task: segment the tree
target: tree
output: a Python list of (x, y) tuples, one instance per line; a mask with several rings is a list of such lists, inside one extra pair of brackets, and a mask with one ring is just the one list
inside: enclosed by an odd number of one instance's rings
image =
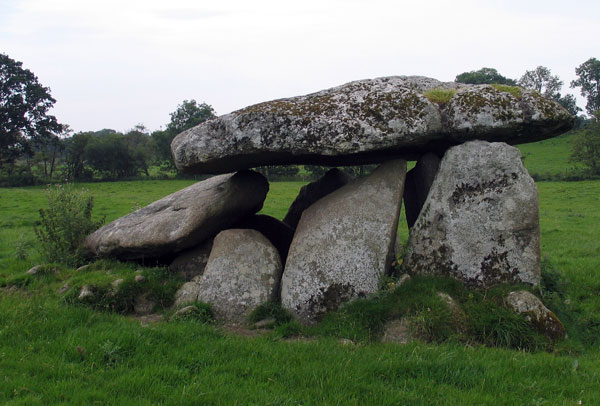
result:
[(64, 141), (65, 149), (66, 178), (70, 180), (81, 180), (91, 178), (92, 172), (86, 169), (85, 158), (85, 149), (94, 134), (90, 132), (79, 132)]
[(570, 94), (562, 96), (560, 92), (562, 88), (563, 83), (558, 76), (552, 74), (549, 68), (543, 66), (539, 66), (535, 69), (530, 71), (526, 71), (524, 75), (518, 80), (518, 85), (524, 88), (535, 90), (546, 97), (554, 100), (560, 104), (573, 115), (576, 116), (581, 109), (576, 104), (576, 100), (574, 96)]
[(189, 101), (185, 100), (177, 107), (176, 111), (170, 114), (171, 118), (171, 122), (167, 125), (167, 129), (176, 134), (195, 126), (207, 120), (215, 117), (215, 112), (211, 106), (205, 103), (199, 104), (193, 99)]
[(30, 70), (22, 68), (22, 63), (14, 60), (4, 54), (0, 54), (0, 168), (4, 164), (13, 162), (25, 153), (32, 152), (31, 142), (47, 140), (63, 131), (63, 127), (53, 115), (49, 115), (48, 110), (55, 104), (55, 99), (51, 97), (49, 88), (42, 86), (35, 75)]
[(124, 135), (124, 139), (132, 159), (134, 160), (134, 166), (142, 171), (146, 176), (150, 176), (149, 169), (153, 156), (152, 140), (147, 133), (140, 131), (139, 127), (136, 129), (130, 131)]
[(560, 97), (560, 93), (563, 83), (558, 76), (553, 76), (550, 70), (547, 67), (539, 66), (535, 69), (530, 71), (526, 71), (524, 75), (519, 79), (518, 84), (520, 86), (527, 89), (532, 89), (542, 94), (546, 97), (554, 99)]
[(498, 73), (497, 69), (491, 68), (485, 68), (475, 71), (465, 72), (460, 74), (455, 77), (455, 82), (459, 83), (472, 84), (501, 84), (515, 86), (517, 81), (507, 78)]
[(572, 138), (572, 153), (569, 159), (573, 162), (579, 162), (586, 166), (591, 173), (595, 175), (600, 175), (600, 114), (598, 111), (596, 115), (583, 130), (578, 131)]
[(578, 78), (570, 83), (571, 88), (580, 87), (582, 96), (586, 97), (587, 100), (586, 109), (590, 116), (595, 116), (596, 111), (600, 110), (600, 61), (595, 58), (591, 58), (576, 68), (576, 74)]
[(151, 136), (158, 162), (170, 168), (176, 168), (171, 153), (171, 142), (176, 135), (203, 122), (216, 117), (216, 113), (211, 106), (205, 103), (198, 104), (193, 98), (191, 101), (185, 100), (177, 107), (176, 111), (170, 114), (171, 118), (171, 122), (167, 126), (166, 130), (159, 130), (152, 133)]

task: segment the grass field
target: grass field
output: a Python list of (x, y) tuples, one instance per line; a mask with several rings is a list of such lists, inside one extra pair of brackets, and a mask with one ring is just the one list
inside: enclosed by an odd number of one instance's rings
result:
[[(342, 345), (338, 338), (347, 336), (343, 328), (308, 339), (284, 339), (275, 334), (256, 337), (238, 336), (215, 326), (189, 320), (144, 324), (132, 317), (71, 304), (56, 291), (75, 273), (71, 268), (29, 279), (19, 279), (27, 269), (41, 261), (32, 228), (38, 217), (37, 210), (47, 205), (41, 188), (0, 189), (0, 280), (26, 280), (19, 289), (0, 289), (0, 404), (12, 405), (63, 404), (76, 405), (113, 404), (132, 405), (468, 405), (600, 405), (600, 181), (575, 182), (538, 182), (543, 256), (563, 277), (564, 297), (553, 303), (569, 330), (569, 338), (550, 351), (524, 352), (450, 340), (441, 344), (415, 343), (404, 345), (387, 344), (357, 339), (354, 344)], [(149, 181), (82, 184), (95, 198), (95, 215), (109, 221), (193, 183), (189, 181)], [(281, 219), (303, 183), (297, 182), (274, 182), (262, 211)], [(545, 142), (520, 147), (531, 154), (524, 159), (530, 171), (544, 172), (550, 156), (566, 142), (557, 138), (558, 146)], [(134, 272), (135, 268), (107, 263), (112, 278)], [(548, 170), (564, 170), (567, 160), (559, 161)], [(407, 239), (406, 224), (398, 226), (401, 239)]]

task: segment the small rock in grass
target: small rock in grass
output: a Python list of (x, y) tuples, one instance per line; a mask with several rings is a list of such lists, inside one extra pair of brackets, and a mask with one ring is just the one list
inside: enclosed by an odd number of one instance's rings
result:
[(352, 340), (344, 338), (338, 340), (339, 344), (343, 346), (354, 346), (355, 344)]
[(273, 326), (276, 322), (276, 319), (274, 318), (268, 318), (261, 320), (253, 324), (253, 328), (258, 329), (268, 328)]
[(401, 286), (407, 282), (411, 279), (410, 275), (406, 274), (402, 274), (398, 279), (396, 283), (397, 288), (398, 287)]
[(38, 274), (42, 269), (42, 267), (41, 265), (37, 265), (33, 267), (26, 272), (27, 275), (34, 275)]
[(114, 290), (118, 290), (119, 286), (124, 282), (124, 279), (120, 278), (113, 281), (111, 285)]
[(94, 293), (92, 289), (89, 285), (84, 285), (81, 289), (79, 294), (78, 296), (78, 300), (82, 301), (91, 299), (94, 297)]
[(516, 313), (524, 315), (527, 320), (541, 333), (545, 335), (552, 340), (560, 339), (566, 337), (566, 331), (564, 326), (557, 316), (544, 305), (541, 300), (531, 293), (527, 291), (510, 292), (506, 300), (507, 303)]
[(198, 311), (197, 307), (192, 305), (188, 305), (188, 306), (183, 307), (175, 312), (173, 316), (174, 317), (181, 317), (191, 315), (197, 313)]
[(147, 280), (145, 276), (141, 275), (140, 276), (139, 274), (135, 276), (134, 280), (138, 283), (142, 283), (146, 281)]
[(61, 295), (65, 293), (69, 290), (70, 287), (68, 283), (66, 283), (58, 290), (58, 294)]

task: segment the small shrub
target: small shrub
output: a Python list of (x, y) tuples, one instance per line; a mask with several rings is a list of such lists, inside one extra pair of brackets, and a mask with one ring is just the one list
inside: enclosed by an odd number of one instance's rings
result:
[(498, 84), (491, 84), (492, 87), (501, 92), (504, 92), (509, 93), (513, 96), (518, 99), (522, 99), (522, 90), (521, 88), (517, 86), (513, 86)]
[(427, 99), (434, 103), (441, 104), (447, 104), (457, 91), (454, 89), (450, 89), (436, 88), (425, 92), (424, 95)]
[(91, 219), (94, 201), (92, 196), (88, 196), (83, 190), (78, 192), (73, 190), (71, 185), (59, 185), (48, 187), (45, 192), (48, 200), (48, 208), (39, 210), (41, 219), (39, 224), (33, 228), (40, 243), (42, 254), (47, 261), (60, 263), (71, 266), (77, 266), (84, 262), (84, 253), (81, 246), (86, 236), (101, 226), (105, 219), (96, 222)]
[(121, 347), (115, 343), (107, 339), (100, 347), (100, 351), (102, 355), (103, 361), (105, 362), (106, 366), (110, 367), (114, 366), (122, 360), (123, 356), (123, 352)]
[(19, 260), (25, 260), (28, 258), (29, 254), (28, 250), (31, 246), (30, 242), (24, 239), (23, 235), (21, 235), (15, 244), (15, 258)]

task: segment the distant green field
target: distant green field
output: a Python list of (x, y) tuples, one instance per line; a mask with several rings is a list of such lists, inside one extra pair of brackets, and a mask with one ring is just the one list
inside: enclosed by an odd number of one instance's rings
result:
[(570, 133), (562, 136), (553, 138), (535, 143), (523, 144), (517, 146), (521, 152), (524, 159), (524, 164), (532, 176), (538, 175), (548, 177), (554, 175), (565, 175), (573, 171), (576, 165), (568, 161), (571, 154)]
[[(78, 277), (72, 269), (64, 269), (57, 275), (43, 275), (18, 289), (0, 288), (0, 404), (7, 405), (200, 405), (554, 405), (600, 405), (600, 339), (588, 333), (600, 331), (600, 181), (538, 183), (543, 254), (567, 282), (561, 303), (570, 338), (556, 347), (553, 353), (530, 353), (450, 341), (440, 345), (421, 343), (398, 345), (364, 341), (342, 346), (336, 337), (286, 340), (274, 335), (252, 338), (230, 334), (219, 327), (191, 321), (165, 322), (147, 325), (131, 317), (70, 304), (56, 291), (66, 282)], [(0, 189), (0, 280), (13, 280), (40, 261), (32, 228), (38, 217), (37, 210), (46, 205), (42, 187)], [(189, 181), (142, 181), (80, 184), (96, 197), (95, 215), (109, 221), (193, 183)], [(562, 170), (567, 167), (567, 139), (557, 139), (519, 147), (526, 154), (525, 163), (530, 171)], [(262, 212), (282, 219), (303, 182), (273, 182)], [(135, 266), (121, 267), (109, 262), (104, 278), (130, 273)], [(408, 233), (404, 220), (399, 226), (399, 237), (406, 241)]]

